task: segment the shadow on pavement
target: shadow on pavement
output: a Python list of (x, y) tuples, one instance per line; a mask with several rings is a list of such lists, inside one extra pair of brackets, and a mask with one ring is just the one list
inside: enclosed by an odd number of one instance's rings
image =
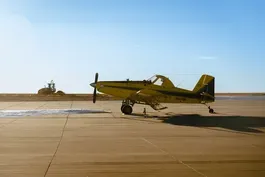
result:
[[(214, 128), (221, 128), (228, 129), (236, 131), (244, 132), (257, 133), (264, 133), (263, 131), (255, 129), (256, 128), (265, 128), (265, 116), (263, 117), (241, 116), (221, 115), (215, 116), (211, 115), (207, 116), (203, 116), (198, 114), (175, 114), (177, 115), (163, 116), (151, 116), (151, 117), (156, 118), (160, 120), (164, 123), (183, 126), (203, 127)], [(139, 116), (144, 117), (143, 114), (132, 114), (135, 116)]]
[(265, 127), (265, 117), (260, 117), (240, 116), (202, 116), (198, 114), (191, 114), (187, 115), (176, 115), (170, 116), (163, 118), (158, 118), (162, 120), (163, 120), (164, 123), (167, 123), (175, 125), (189, 126), (204, 127), (216, 127), (228, 129), (238, 131), (244, 132), (259, 133), (264, 133), (263, 131), (255, 129), (253, 128), (260, 128)]

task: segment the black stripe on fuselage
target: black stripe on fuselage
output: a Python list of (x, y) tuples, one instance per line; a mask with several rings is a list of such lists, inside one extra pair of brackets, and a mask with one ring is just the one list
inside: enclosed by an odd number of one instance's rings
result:
[(125, 86), (112, 86), (106, 85), (108, 86), (104, 85), (104, 88), (108, 87), (111, 88), (124, 89), (129, 90), (138, 91), (142, 88), (131, 87)]
[(182, 97), (192, 98), (197, 99), (201, 98), (201, 95), (196, 94), (191, 92), (192, 93), (178, 92), (171, 91), (159, 90), (155, 90), (163, 94), (171, 96)]
[(102, 83), (111, 83), (126, 84), (131, 84), (129, 83), (136, 84), (152, 84), (151, 81), (102, 81)]
[[(159, 92), (166, 95), (173, 96), (184, 97), (197, 99), (201, 98), (201, 95), (197, 94), (190, 92), (192, 93), (179, 92), (169, 91), (163, 90), (149, 89), (151, 90)], [(134, 91), (138, 91), (144, 88), (133, 87), (125, 86), (113, 86), (107, 85), (109, 86), (103, 86), (106, 87), (121, 89), (125, 89)]]

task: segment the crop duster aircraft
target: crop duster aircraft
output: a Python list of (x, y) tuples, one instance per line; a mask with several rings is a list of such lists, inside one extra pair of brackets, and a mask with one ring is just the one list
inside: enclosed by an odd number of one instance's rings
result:
[[(161, 105), (161, 103), (182, 103), (201, 104), (205, 104), (207, 107), (207, 103), (215, 102), (215, 78), (212, 76), (203, 74), (195, 86), (193, 90), (189, 90), (181, 88), (175, 87), (173, 83), (166, 77), (161, 75), (155, 75), (148, 80), (138, 81), (98, 81), (98, 73), (96, 73), (95, 78), (95, 82), (90, 84), (94, 89), (93, 98), (93, 102), (96, 103), (96, 93), (97, 89), (100, 92), (117, 97), (122, 99), (121, 111), (125, 114), (131, 114), (133, 110), (132, 107), (136, 104), (145, 104), (151, 106), (155, 110), (162, 110), (168, 108)], [(209, 113), (214, 113), (214, 110), (208, 106)]]

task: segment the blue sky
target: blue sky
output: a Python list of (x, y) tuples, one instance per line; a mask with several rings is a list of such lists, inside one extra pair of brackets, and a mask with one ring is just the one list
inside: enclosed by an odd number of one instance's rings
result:
[(216, 92), (265, 92), (265, 31), (265, 1), (259, 0), (224, 0), (220, 1), (200, 0), (101, 0), (0, 0), (0, 58), (1, 64), (0, 77), (1, 83), (0, 92), (9, 93), (17, 92), (22, 93), (35, 92), (46, 84), (51, 79), (55, 80), (57, 88), (69, 93), (85, 93), (93, 91), (89, 84), (93, 82), (95, 72), (99, 72), (99, 80), (124, 80), (128, 78), (139, 80), (147, 79), (154, 74), (161, 74), (170, 78), (176, 86), (192, 89), (201, 75), (205, 73), (216, 77)]

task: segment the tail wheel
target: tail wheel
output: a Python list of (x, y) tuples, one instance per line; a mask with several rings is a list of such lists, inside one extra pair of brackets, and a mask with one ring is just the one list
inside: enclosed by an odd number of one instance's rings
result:
[(214, 111), (211, 107), (209, 110), (209, 113), (213, 114), (214, 112)]
[(132, 107), (129, 105), (123, 105), (122, 107), (122, 111), (123, 113), (128, 115), (132, 113)]

